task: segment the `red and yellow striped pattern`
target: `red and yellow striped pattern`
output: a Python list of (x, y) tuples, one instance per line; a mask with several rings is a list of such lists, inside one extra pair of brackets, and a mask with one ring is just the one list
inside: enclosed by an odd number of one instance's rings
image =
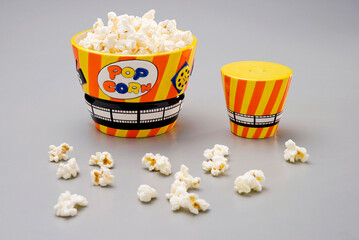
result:
[(241, 137), (248, 138), (258, 139), (267, 138), (272, 136), (276, 133), (278, 126), (278, 124), (275, 125), (270, 127), (258, 128), (246, 127), (238, 125), (232, 122), (230, 122), (231, 126), (231, 131), (236, 135)]
[[(177, 97), (179, 94), (173, 85), (171, 80), (186, 62), (192, 70), (196, 50), (197, 40), (193, 35), (193, 43), (182, 49), (166, 53), (146, 55), (129, 55), (111, 54), (98, 52), (87, 49), (78, 45), (78, 41), (86, 34), (89, 30), (76, 34), (71, 40), (72, 47), (75, 59), (77, 62), (77, 69), (81, 68), (86, 81), (82, 86), (83, 91), (90, 96), (101, 99), (116, 102), (141, 103), (159, 101)], [(149, 92), (139, 97), (131, 99), (117, 99), (107, 96), (99, 87), (97, 77), (102, 68), (109, 64), (121, 61), (126, 61), (129, 60), (143, 60), (151, 62), (157, 67), (158, 73), (157, 81)], [(97, 129), (104, 133), (114, 136), (122, 137), (137, 138), (155, 136), (166, 132), (173, 128), (175, 122), (166, 126), (154, 129), (136, 130), (127, 130), (115, 129), (95, 123)], [(184, 90), (181, 94), (187, 89), (188, 82)]]
[(103, 133), (114, 136), (119, 137), (135, 138), (139, 138), (150, 137), (160, 135), (171, 130), (174, 126), (176, 122), (176, 121), (172, 123), (163, 127), (156, 128), (152, 129), (130, 130), (126, 130), (116, 129), (104, 126), (99, 124), (95, 122), (94, 123), (97, 129)]
[[(237, 113), (249, 115), (258, 115), (256, 116), (276, 114), (283, 111), (284, 106), (287, 96), (291, 80), (291, 76), (284, 79), (265, 81), (244, 80), (222, 75), (222, 79), (227, 107), (228, 109)], [(279, 124), (270, 127), (258, 128), (244, 127), (231, 122), (231, 131), (236, 135), (247, 138), (265, 138), (273, 136), (276, 132)]]
[[(195, 37), (193, 43), (185, 48), (171, 52), (165, 53), (146, 55), (127, 55), (111, 54), (93, 51), (82, 47), (77, 44), (76, 40), (83, 32), (76, 35), (72, 38), (72, 44), (74, 56), (78, 64), (77, 68), (81, 68), (87, 83), (82, 86), (84, 92), (96, 98), (118, 102), (146, 102), (159, 101), (173, 98), (180, 95), (172, 84), (171, 79), (183, 65), (187, 62), (190, 69), (192, 69), (195, 53), (197, 41)], [(131, 99), (115, 99), (108, 96), (102, 92), (98, 84), (97, 76), (102, 68), (109, 64), (120, 61), (125, 61), (128, 60), (143, 60), (151, 62), (158, 68), (158, 77), (156, 83), (148, 93), (137, 98)]]

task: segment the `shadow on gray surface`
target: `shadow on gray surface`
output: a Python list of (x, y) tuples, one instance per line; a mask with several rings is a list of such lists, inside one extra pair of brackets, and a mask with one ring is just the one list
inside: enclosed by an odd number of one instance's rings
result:
[(147, 202), (143, 202), (138, 199), (138, 201), (142, 204), (146, 205), (155, 204), (153, 202), (157, 201), (157, 196), (156, 198), (152, 198), (151, 201)]
[(78, 214), (79, 215), (83, 208), (85, 208), (88, 206), (80, 206), (76, 205), (75, 207), (77, 210), (77, 215), (74, 216), (67, 216), (63, 217), (59, 216), (56, 216), (56, 214), (54, 215), (58, 218), (60, 218), (65, 220), (66, 221), (70, 221), (77, 217)]
[(248, 198), (256, 196), (260, 194), (262, 194), (262, 193), (267, 191), (267, 188), (266, 187), (262, 187), (262, 191), (261, 192), (255, 191), (252, 190), (252, 191), (246, 194), (246, 193), (239, 194), (238, 192), (236, 193), (242, 197), (244, 197)]

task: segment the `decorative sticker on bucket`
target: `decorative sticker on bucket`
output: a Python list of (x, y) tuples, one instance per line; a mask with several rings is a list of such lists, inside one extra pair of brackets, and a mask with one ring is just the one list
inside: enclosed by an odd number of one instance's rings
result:
[(83, 85), (87, 83), (87, 82), (84, 76), (82, 69), (80, 68), (77, 69), (78, 62), (76, 60), (76, 67), (77, 75), (80, 85)]
[(126, 61), (121, 61), (110, 64), (101, 69), (98, 75), (98, 82), (99, 86), (103, 93), (110, 97), (118, 99), (130, 99), (137, 98), (148, 93), (153, 87), (157, 81), (158, 73), (157, 67), (152, 63), (148, 61), (140, 60), (130, 60)]
[(189, 66), (187, 62), (185, 62), (185, 63), (172, 79), (172, 81), (171, 79), (173, 85), (179, 94), (183, 92), (188, 81), (188, 79), (190, 75), (190, 70)]

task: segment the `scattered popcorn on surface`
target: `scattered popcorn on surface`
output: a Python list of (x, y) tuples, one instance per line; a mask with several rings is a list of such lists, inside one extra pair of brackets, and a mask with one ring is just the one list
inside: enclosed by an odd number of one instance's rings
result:
[(77, 163), (75, 158), (71, 158), (66, 164), (61, 163), (58, 168), (56, 175), (60, 178), (68, 179), (72, 177), (76, 177), (79, 171), (79, 167)]
[(198, 177), (194, 177), (188, 173), (189, 168), (184, 165), (181, 165), (180, 171), (176, 173), (174, 177), (176, 181), (183, 182), (186, 184), (187, 189), (189, 188), (193, 188), (198, 187), (198, 186), (200, 182), (200, 178)]
[(49, 146), (50, 150), (48, 153), (49, 153), (49, 157), (50, 161), (57, 162), (61, 160), (67, 160), (68, 158), (67, 152), (73, 150), (73, 147), (66, 143), (62, 143), (60, 146), (56, 147), (55, 145), (51, 145)]
[(194, 188), (198, 186), (200, 182), (200, 178), (196, 177), (195, 178), (188, 173), (188, 169), (185, 165), (181, 165), (181, 170), (175, 174), (175, 180), (173, 184), (172, 182), (171, 189), (171, 193), (166, 194), (167, 200), (168, 198), (173, 212), (180, 209), (180, 208), (189, 209), (190, 212), (194, 214), (198, 214), (200, 210), (205, 211), (211, 206), (204, 200), (199, 198), (197, 194), (192, 193), (188, 193), (188, 188)]
[(200, 213), (199, 212), (199, 210), (204, 211), (208, 210), (208, 209), (210, 205), (205, 200), (201, 199), (199, 199), (198, 195), (193, 193), (189, 193), (191, 194), (188, 194), (188, 198), (185, 199), (184, 206), (182, 206), (189, 209), (191, 213), (196, 214)]
[(213, 156), (211, 160), (202, 162), (202, 169), (208, 172), (209, 170), (213, 176), (217, 176), (222, 173), (229, 169), (228, 161), (225, 157), (218, 155), (214, 156)]
[(97, 165), (103, 167), (112, 168), (114, 162), (111, 154), (105, 151), (106, 152), (96, 152), (96, 155), (91, 155), (89, 162), (89, 165)]
[(148, 185), (144, 184), (145, 185), (140, 185), (137, 191), (137, 195), (140, 201), (145, 202), (150, 202), (152, 199), (157, 197), (157, 191), (153, 188)]
[(262, 183), (265, 179), (264, 173), (260, 170), (251, 170), (247, 172), (244, 175), (237, 177), (234, 183), (234, 189), (239, 193), (249, 193), (251, 190), (260, 191), (262, 190), (261, 181)]
[(197, 194), (185, 192), (185, 193), (179, 195), (175, 195), (169, 199), (171, 205), (172, 211), (175, 211), (181, 209), (179, 208), (189, 209), (190, 212), (194, 214), (198, 214), (200, 210), (204, 211), (208, 210), (210, 205), (203, 199), (199, 199), (198, 195)]
[(71, 195), (72, 194), (68, 191), (64, 191), (66, 192), (60, 194), (58, 201), (54, 208), (56, 211), (56, 215), (59, 216), (63, 217), (74, 216), (77, 214), (77, 210), (74, 205), (83, 206), (87, 206), (88, 202), (86, 198), (80, 195), (75, 194)]
[(229, 154), (229, 149), (227, 146), (223, 145), (215, 144), (213, 148), (211, 149), (206, 149), (203, 154), (203, 155), (208, 161), (203, 161), (202, 164), (202, 169), (206, 171), (210, 171), (213, 176), (217, 176), (222, 173), (229, 169), (228, 161), (229, 160), (224, 157), (225, 156)]
[(227, 146), (223, 145), (215, 144), (213, 148), (211, 149), (206, 149), (203, 154), (206, 159), (210, 160), (215, 156), (225, 156), (229, 154), (229, 148)]
[(286, 148), (284, 152), (284, 159), (293, 163), (293, 162), (297, 161), (306, 162), (309, 157), (309, 154), (307, 154), (307, 150), (306, 149), (302, 147), (296, 146), (295, 142), (290, 139), (285, 144)]
[(107, 168), (103, 167), (101, 167), (101, 170), (95, 170), (91, 171), (91, 175), (94, 185), (106, 186), (111, 183), (113, 182), (114, 178), (115, 177), (111, 174), (111, 170)]
[(142, 164), (144, 165), (151, 171), (155, 170), (156, 171), (160, 171), (162, 174), (167, 175), (171, 174), (171, 165), (167, 157), (163, 156), (159, 154), (154, 155), (153, 153), (146, 153), (144, 157), (142, 159)]
[(183, 31), (177, 30), (175, 20), (166, 20), (157, 24), (154, 19), (155, 15), (155, 10), (151, 10), (140, 17), (130, 16), (126, 14), (118, 16), (113, 12), (108, 13), (108, 23), (107, 27), (99, 17), (93, 26), (93, 31), (87, 33), (87, 35), (84, 39), (80, 40), (79, 45), (92, 50), (109, 53), (122, 54), (134, 54), (141, 55), (165, 52), (177, 50), (185, 47), (193, 42), (193, 38), (190, 31)]
[[(169, 199), (171, 203), (171, 198), (176, 197), (174, 198), (178, 198), (183, 195), (188, 193), (188, 188), (186, 183), (178, 180), (175, 180), (171, 185), (171, 192), (167, 194), (166, 195), (167, 199)], [(175, 210), (179, 208), (179, 207), (175, 209), (172, 210)], [(172, 207), (173, 209), (173, 206)]]

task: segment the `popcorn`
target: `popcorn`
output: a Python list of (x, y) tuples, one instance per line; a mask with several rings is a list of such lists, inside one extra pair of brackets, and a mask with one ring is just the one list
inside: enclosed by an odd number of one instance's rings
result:
[(61, 163), (58, 168), (56, 175), (60, 178), (68, 179), (72, 177), (76, 177), (79, 171), (79, 167), (77, 163), (75, 158), (71, 158), (66, 164)]
[(185, 209), (189, 209), (190, 212), (194, 214), (198, 214), (200, 210), (205, 211), (209, 209), (210, 204), (208, 203), (204, 200), (199, 198), (197, 194), (185, 192), (185, 193), (180, 195), (176, 195), (170, 198), (170, 203), (173, 211), (179, 210), (181, 207)]
[(251, 190), (260, 191), (262, 190), (261, 181), (262, 183), (265, 179), (264, 173), (260, 170), (250, 170), (243, 175), (236, 178), (234, 182), (234, 189), (239, 193), (249, 193)]
[(150, 171), (157, 170), (155, 171), (160, 171), (162, 174), (167, 175), (171, 174), (171, 165), (167, 157), (163, 156), (159, 154), (154, 155), (153, 153), (146, 153), (142, 159), (142, 164), (146, 166), (149, 170)]
[(101, 167), (101, 170), (95, 170), (91, 171), (92, 183), (93, 181), (94, 185), (106, 186), (114, 181), (114, 177), (111, 173), (110, 169), (109, 169), (105, 167)]
[(91, 155), (89, 162), (89, 165), (97, 165), (103, 167), (112, 168), (113, 166), (113, 162), (114, 162), (111, 154), (107, 152), (96, 152), (96, 155)]
[(200, 178), (191, 176), (188, 172), (188, 168), (184, 165), (181, 165), (181, 170), (175, 174), (175, 180), (171, 187), (171, 191), (169, 194), (165, 194), (170, 203), (173, 212), (180, 209), (180, 208), (189, 209), (190, 212), (194, 214), (198, 214), (200, 210), (204, 211), (208, 210), (210, 205), (204, 200), (199, 198), (197, 194), (192, 193), (188, 193), (188, 188), (193, 188), (198, 186), (200, 182)]
[(118, 16), (113, 12), (108, 13), (108, 23), (107, 27), (99, 17), (93, 26), (93, 31), (88, 32), (85, 38), (79, 41), (79, 45), (92, 50), (103, 52), (119, 54), (131, 54), (142, 55), (173, 51), (188, 46), (194, 41), (190, 31), (183, 31), (177, 30), (177, 25), (175, 20), (166, 20), (158, 23), (154, 20), (155, 16), (155, 10), (150, 10), (141, 17), (130, 16), (126, 14)]
[(181, 167), (180, 171), (176, 173), (174, 177), (176, 181), (183, 182), (186, 184), (187, 189), (189, 188), (193, 188), (198, 187), (198, 186), (200, 182), (200, 178), (198, 177), (194, 177), (188, 173), (189, 168), (184, 165), (181, 165)]
[(295, 142), (290, 139), (285, 144), (286, 148), (284, 152), (284, 159), (293, 163), (293, 162), (297, 161), (306, 162), (309, 157), (309, 154), (307, 154), (307, 150), (306, 149), (302, 147), (296, 146)]
[(137, 191), (137, 195), (140, 201), (145, 202), (150, 202), (152, 199), (157, 197), (157, 191), (153, 188), (148, 185), (143, 184), (145, 185), (140, 185)]
[(51, 145), (49, 146), (50, 150), (48, 153), (49, 153), (49, 157), (50, 161), (58, 162), (60, 160), (67, 160), (68, 158), (67, 152), (73, 150), (73, 147), (66, 143), (62, 143), (60, 146), (56, 147), (55, 145)]
[(208, 210), (210, 205), (205, 200), (201, 199), (199, 199), (198, 195), (193, 193), (189, 193), (191, 194), (188, 194), (188, 198), (187, 196), (182, 203), (183, 205), (181, 206), (187, 208), (191, 211), (190, 212), (194, 214), (198, 214), (199, 212), (199, 210), (204, 211)]
[(228, 161), (224, 156), (228, 155), (229, 153), (229, 149), (227, 146), (223, 145), (215, 144), (213, 148), (211, 149), (206, 149), (203, 154), (204, 157), (210, 161), (203, 161), (202, 164), (202, 169), (206, 171), (211, 171), (212, 176), (217, 176), (221, 173), (225, 172), (229, 168)]
[(88, 202), (86, 198), (80, 195), (75, 194), (71, 195), (72, 194), (68, 191), (64, 191), (66, 192), (60, 194), (58, 201), (54, 208), (56, 211), (56, 215), (59, 216), (63, 217), (74, 216), (77, 214), (77, 210), (74, 205), (83, 206), (87, 206)]
[(225, 156), (229, 154), (229, 148), (227, 146), (223, 145), (215, 144), (213, 148), (211, 149), (206, 149), (203, 154), (204, 157), (209, 160), (213, 158), (213, 157), (218, 155), (219, 156)]
[(218, 155), (217, 155), (213, 157), (212, 160), (202, 162), (202, 169), (206, 171), (210, 171), (213, 176), (217, 176), (221, 173), (225, 172), (229, 168), (228, 161), (225, 157)]
[(167, 200), (168, 198), (171, 202), (171, 198), (173, 197), (177, 198), (183, 195), (188, 193), (188, 188), (186, 183), (182, 181), (176, 180), (171, 184), (171, 192), (167, 194), (166, 193)]

